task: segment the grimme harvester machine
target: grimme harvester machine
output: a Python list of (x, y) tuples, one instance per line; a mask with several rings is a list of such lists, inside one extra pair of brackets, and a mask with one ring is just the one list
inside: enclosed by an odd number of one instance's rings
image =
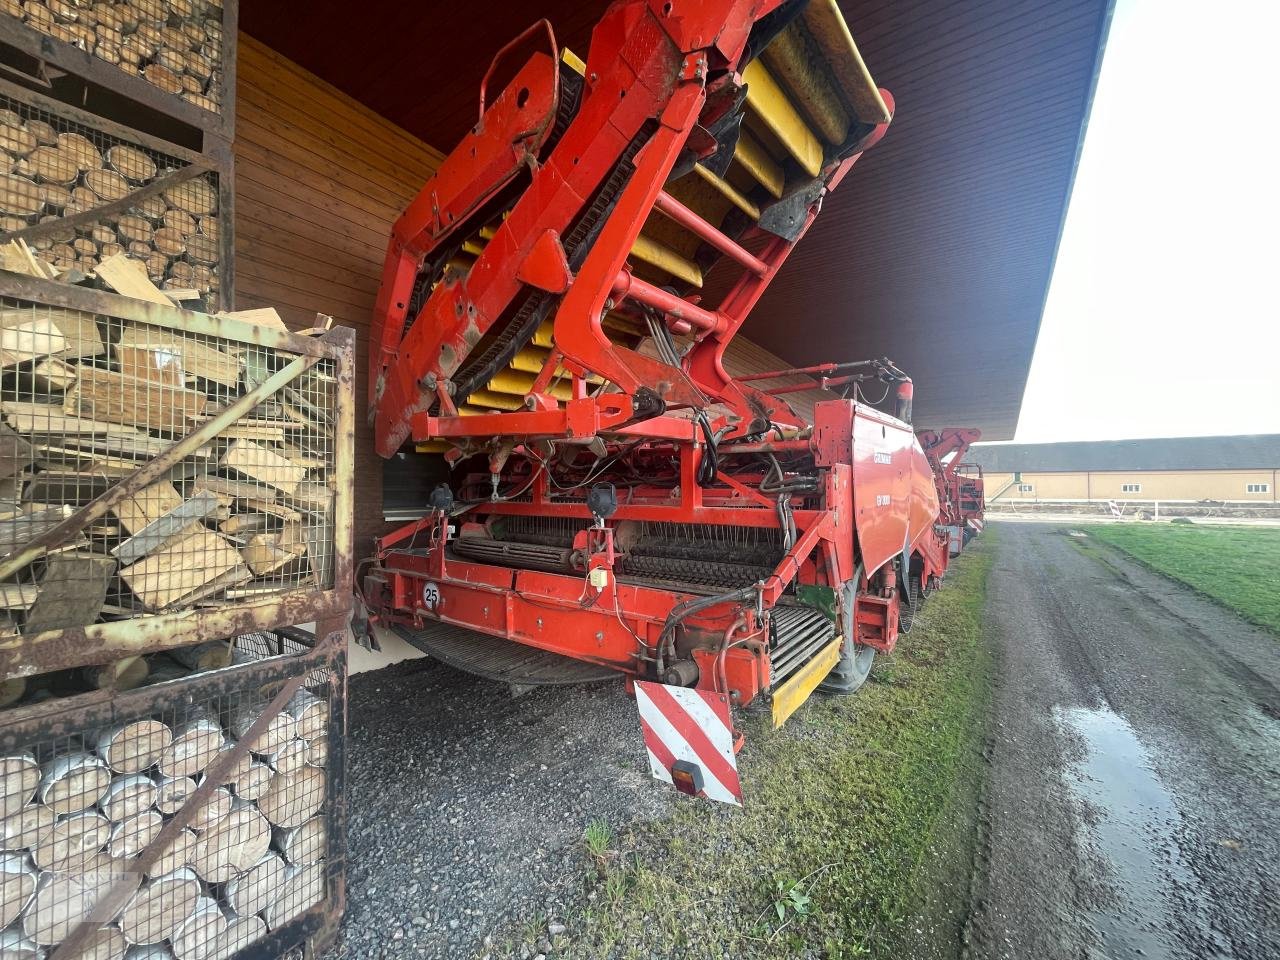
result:
[[(514, 683), (568, 682), (603, 673), (707, 692), (736, 705), (766, 697), (779, 724), (820, 685), (849, 692), (865, 680), (876, 652), (891, 650), (923, 584), (935, 583), (948, 562), (933, 475), (910, 425), (912, 383), (888, 360), (835, 364), (732, 378), (722, 366), (726, 347), (831, 192), (887, 130), (894, 101), (873, 83), (834, 0), (617, 0), (595, 28), (586, 62), (559, 50), (549, 24), (542, 20), (501, 51), (481, 86), (479, 120), (395, 225), (376, 308), (369, 387), (377, 450), (390, 458), (408, 445), (446, 460), (450, 478), (430, 495), (430, 515), (382, 539), (361, 585), (371, 616), (447, 662)], [(491, 99), (488, 87), (499, 61), (535, 40), (549, 49), (528, 54), (503, 92)], [(815, 386), (833, 391), (804, 418), (782, 396)], [(866, 382), (884, 385), (890, 413), (856, 399)]]
[(971, 539), (981, 533), (984, 525), (985, 495), (981, 465), (963, 463), (968, 448), (982, 436), (977, 429), (952, 427), (934, 431), (921, 431), (916, 435), (933, 469), (940, 506), (939, 521), (948, 534), (950, 555), (957, 555)]

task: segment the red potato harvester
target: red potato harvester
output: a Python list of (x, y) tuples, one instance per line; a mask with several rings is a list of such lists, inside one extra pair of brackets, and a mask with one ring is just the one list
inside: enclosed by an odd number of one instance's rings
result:
[[(916, 602), (915, 584), (936, 582), (948, 560), (933, 473), (910, 427), (912, 384), (890, 361), (866, 361), (731, 377), (724, 370), (725, 349), (832, 191), (888, 129), (893, 99), (875, 86), (833, 0), (618, 0), (596, 24), (585, 64), (558, 46), (548, 22), (537, 23), (500, 52), (481, 86), (479, 120), (394, 226), (374, 320), (369, 403), (379, 454), (442, 457), (449, 479), (430, 494), (430, 514), (381, 539), (361, 583), (370, 617), (449, 663), (513, 683), (571, 682), (614, 672), (743, 705), (766, 697), (779, 725), (817, 688), (851, 692), (865, 681), (876, 651), (891, 651)], [(500, 95), (488, 90), (495, 70), (535, 43)], [(803, 417), (784, 397), (816, 386), (829, 392)], [(871, 382), (883, 384), (890, 412), (858, 399)]]
[(981, 533), (984, 527), (985, 495), (981, 465), (964, 463), (963, 459), (972, 444), (982, 437), (978, 429), (948, 427), (935, 431), (919, 431), (917, 438), (933, 469), (940, 506), (939, 522), (945, 529), (949, 539), (949, 553), (956, 556), (970, 540)]

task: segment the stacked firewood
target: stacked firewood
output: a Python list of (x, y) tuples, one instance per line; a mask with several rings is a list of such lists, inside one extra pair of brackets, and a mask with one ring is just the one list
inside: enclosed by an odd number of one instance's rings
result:
[[(11, 301), (0, 304), (0, 561), (63, 524), (63, 536), (38, 560), (0, 585), (0, 633), (30, 635), (151, 613), (163, 613), (330, 585), (333, 542), (336, 379), (324, 364), (317, 365), (199, 445), (163, 475), (115, 502), (106, 515), (83, 529), (67, 531), (63, 521), (115, 485), (123, 482), (295, 358), (270, 348), (68, 309)], [(165, 302), (137, 263), (119, 256), (100, 265), (98, 276), (120, 293)], [(224, 315), (284, 329), (274, 309)], [(307, 333), (322, 335), (323, 323)]]
[[(60, 269), (92, 273), (101, 262), (123, 252), (143, 263), (150, 280), (169, 289), (194, 290), (199, 296), (214, 299), (219, 289), (220, 227), (218, 190), (210, 173), (197, 174), (166, 187), (157, 181), (180, 167), (132, 145), (89, 136), (42, 119), (36, 113), (0, 108), (0, 161), (8, 172), (0, 175), (0, 235), (19, 232), (45, 223), (50, 226), (25, 241), (38, 258)], [(112, 204), (110, 211), (66, 227), (56, 222), (106, 206)], [(132, 204), (121, 202), (154, 182), (157, 187)]]
[[(0, 938), (0, 953), (7, 957), (49, 955), (89, 916), (96, 925), (75, 955), (117, 960), (136, 947), (181, 960), (226, 958), (324, 899), (328, 816), (326, 772), (331, 731), (325, 691), (303, 689), (273, 718), (205, 801), (194, 811), (184, 809), (218, 757), (233, 749), (266, 707), (256, 696), (240, 701), (240, 695), (116, 724), (95, 734), (61, 740), (58, 748), (16, 752), (0, 758)], [(176, 814), (185, 823), (161, 851), (149, 851), (161, 830)], [(99, 903), (122, 882), (125, 895), (107, 917)], [(144, 871), (130, 864), (145, 851), (160, 853)]]
[(222, 73), (223, 28), (221, 0), (0, 0), (0, 12), (20, 18), (31, 28), (89, 52), (129, 74), (140, 76), (155, 86), (211, 112), (220, 111), (223, 86)]

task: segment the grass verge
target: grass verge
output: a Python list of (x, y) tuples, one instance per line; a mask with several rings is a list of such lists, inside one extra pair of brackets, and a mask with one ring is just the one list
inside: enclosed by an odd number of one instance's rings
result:
[(1280, 592), (1275, 588), (1280, 579), (1280, 529), (1268, 527), (1199, 526), (1176, 524), (1115, 524), (1090, 526), (1090, 535), (1116, 547), (1158, 572), (1182, 582), (1242, 615), (1246, 619), (1280, 633)]
[(982, 619), (994, 530), (956, 561), (944, 589), (934, 594), (893, 656), (878, 658), (872, 682), (851, 698), (815, 696), (779, 731), (773, 731), (764, 713), (746, 715), (747, 747), (739, 761), (748, 800), (742, 811), (702, 802), (679, 803), (673, 818), (616, 836), (608, 853), (599, 854), (599, 827), (583, 843), (593, 848), (581, 915), (567, 921), (573, 940), (557, 947), (556, 957), (608, 958), (760, 958), (888, 956), (914, 936), (907, 919), (938, 912), (935, 886), (968, 875), (969, 863), (940, 863), (939, 849), (972, 853), (964, 837), (973, 820), (956, 809), (972, 807), (976, 795), (988, 678)]

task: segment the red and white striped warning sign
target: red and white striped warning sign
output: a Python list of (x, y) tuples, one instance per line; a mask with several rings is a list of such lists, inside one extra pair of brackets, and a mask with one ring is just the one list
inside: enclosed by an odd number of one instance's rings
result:
[(984, 520), (972, 518), (970, 518), (967, 522), (970, 527), (975, 531), (975, 534), (980, 534), (984, 528)]
[(741, 806), (742, 794), (733, 746), (733, 736), (727, 700), (723, 696), (706, 691), (646, 681), (635, 681), (635, 691), (644, 739), (653, 776), (668, 783), (676, 783), (676, 776), (687, 786), (691, 779), (699, 784), (697, 795), (723, 802)]

